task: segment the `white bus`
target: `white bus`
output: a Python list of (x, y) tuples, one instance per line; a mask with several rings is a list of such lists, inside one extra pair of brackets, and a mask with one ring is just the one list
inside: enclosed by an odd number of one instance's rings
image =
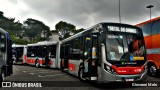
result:
[(4, 78), (11, 75), (13, 72), (12, 63), (13, 65), (12, 58), (12, 41), (8, 33), (9, 32), (7, 32), (0, 28), (0, 82), (4, 81)]
[[(57, 64), (59, 64), (58, 60), (59, 62), (59, 52), (58, 52), (60, 47), (58, 42), (56, 41), (49, 42), (45, 41), (44, 42), (40, 42), (32, 44), (28, 44), (27, 47), (27, 58), (26, 63), (30, 65), (35, 65), (37, 67), (41, 67), (39, 66), (43, 67), (58, 68), (61, 66)], [(57, 54), (56, 52), (57, 50)]]
[(146, 52), (144, 42), (143, 34), (141, 29), (137, 27), (125, 24), (115, 23), (100, 23), (86, 30), (81, 32), (61, 41), (60, 49), (60, 56), (61, 62), (60, 66), (62, 71), (66, 71), (71, 74), (78, 76), (81, 80), (88, 80), (100, 82), (132, 81), (139, 81), (144, 80), (147, 76), (147, 69)]
[(13, 44), (12, 47), (12, 54), (13, 64), (25, 64), (26, 62), (26, 57), (27, 49), (26, 45), (19, 45)]

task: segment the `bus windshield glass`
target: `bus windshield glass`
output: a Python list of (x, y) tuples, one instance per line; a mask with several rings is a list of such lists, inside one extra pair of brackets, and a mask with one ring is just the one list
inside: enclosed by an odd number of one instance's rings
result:
[(107, 34), (106, 35), (106, 44), (107, 56), (107, 60), (112, 62), (121, 61), (133, 62), (136, 61), (142, 61), (146, 60), (144, 58), (145, 52), (144, 41), (143, 36), (135, 34), (121, 34), (114, 32), (115, 33)]

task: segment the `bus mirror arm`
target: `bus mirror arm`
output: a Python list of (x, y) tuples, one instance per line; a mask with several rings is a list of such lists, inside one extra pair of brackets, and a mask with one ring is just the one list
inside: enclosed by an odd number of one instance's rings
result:
[(111, 64), (106, 61), (106, 60), (105, 47), (105, 45), (103, 44), (101, 44), (101, 50), (102, 58), (102, 62), (108, 65), (109, 66), (111, 66)]

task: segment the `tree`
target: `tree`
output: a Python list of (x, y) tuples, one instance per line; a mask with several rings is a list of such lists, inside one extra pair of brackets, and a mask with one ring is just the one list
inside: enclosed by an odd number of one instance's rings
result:
[(80, 28), (82, 29), (78, 29), (73, 32), (75, 34), (80, 32), (86, 29)]
[(72, 24), (62, 21), (61, 21), (55, 25), (55, 29), (59, 32), (60, 36), (60, 40), (64, 39), (70, 36), (71, 36), (72, 33), (76, 30), (76, 26), (75, 26)]
[(36, 42), (42, 39), (39, 38), (47, 38), (48, 39), (51, 34), (50, 30), (51, 29), (42, 22), (31, 18), (28, 18), (25, 22), (24, 20), (25, 31), (27, 36), (28, 36), (30, 40)]

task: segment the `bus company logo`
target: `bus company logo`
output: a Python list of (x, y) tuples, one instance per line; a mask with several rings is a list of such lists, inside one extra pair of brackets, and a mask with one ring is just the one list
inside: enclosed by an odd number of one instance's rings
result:
[(2, 82), (2, 87), (11, 87), (11, 82)]
[(41, 83), (33, 83), (35, 82), (31, 83), (27, 82), (29, 83), (23, 82), (2, 82), (2, 87), (42, 87)]

